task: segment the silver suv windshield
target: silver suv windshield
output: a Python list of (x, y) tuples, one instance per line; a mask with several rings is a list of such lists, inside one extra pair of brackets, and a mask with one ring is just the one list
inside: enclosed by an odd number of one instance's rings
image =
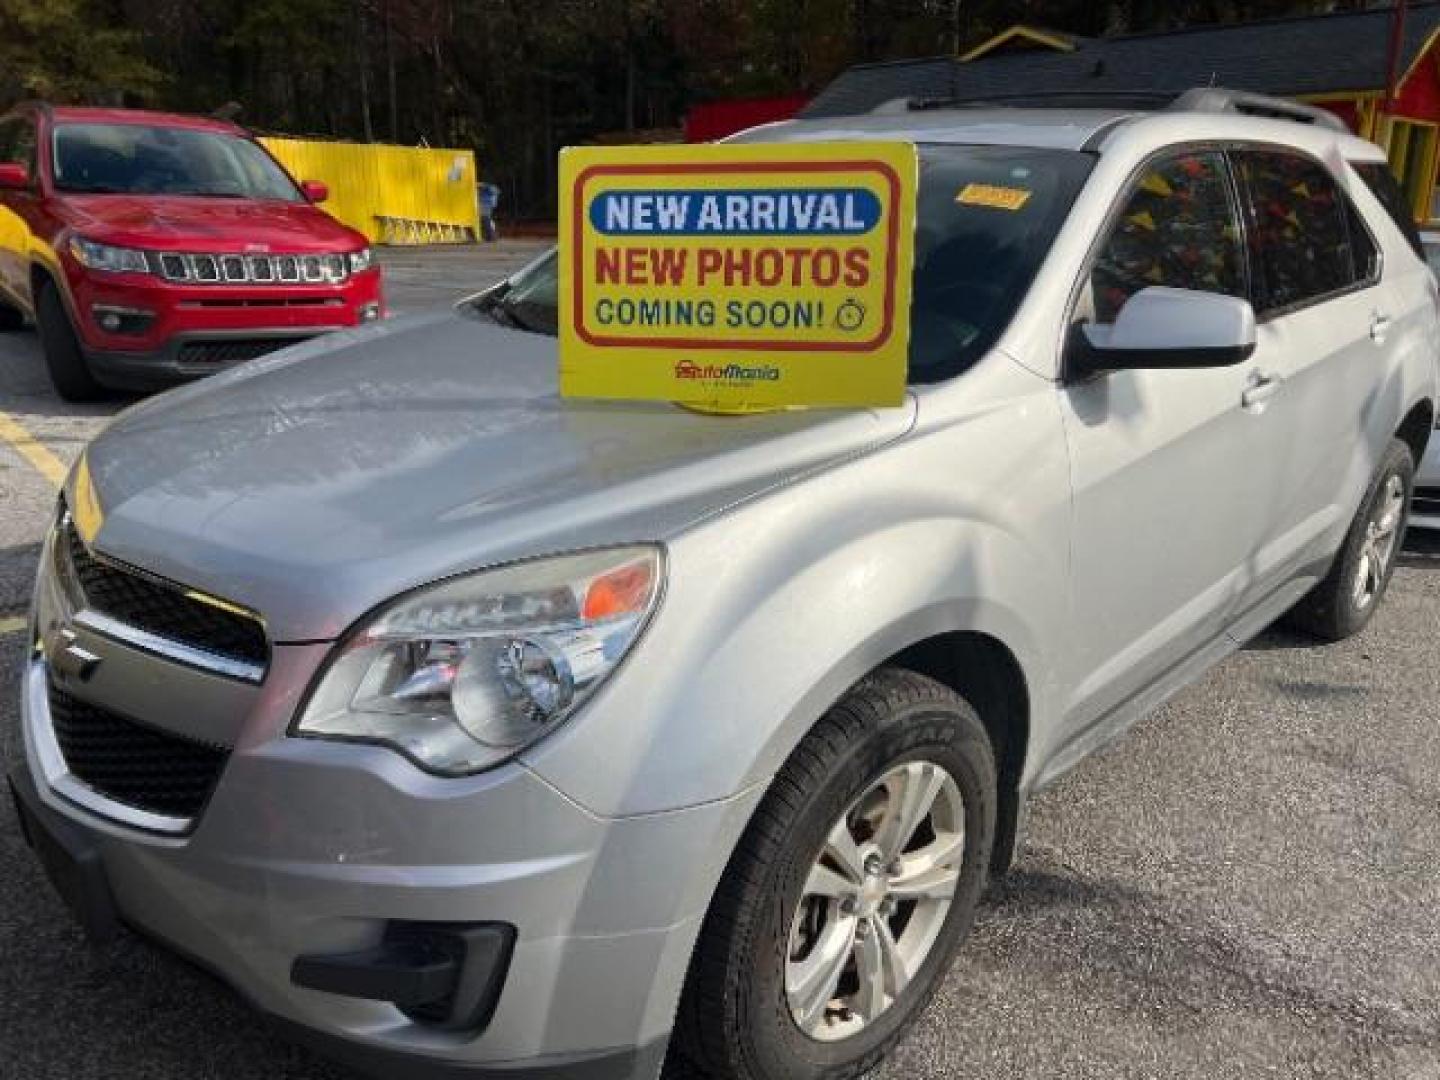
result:
[(263, 148), (249, 138), (220, 131), (138, 124), (69, 123), (57, 126), (54, 136), (54, 181), (57, 191), (81, 194), (150, 194), (300, 201), (302, 196), (291, 179)]
[[(925, 145), (921, 147), (909, 364), (910, 383), (936, 382), (963, 372), (992, 346), (1015, 312), (1093, 164), (1093, 156), (1081, 152), (1017, 147)], [(496, 321), (520, 330), (553, 335), (557, 334), (557, 260), (554, 250), (475, 301), (476, 308)]]

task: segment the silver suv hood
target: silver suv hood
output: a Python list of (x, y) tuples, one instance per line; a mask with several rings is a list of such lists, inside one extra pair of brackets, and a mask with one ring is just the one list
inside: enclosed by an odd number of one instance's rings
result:
[(121, 415), (87, 450), (90, 475), (104, 514), (95, 547), (113, 557), (262, 612), (276, 642), (335, 638), (364, 612), (398, 593), (443, 576), (526, 556), (629, 541), (662, 540), (693, 523), (796, 476), (902, 436), (914, 420), (914, 399), (895, 409), (779, 413), (749, 417), (707, 417), (664, 404), (562, 401), (557, 395), (556, 341), (445, 311), (331, 336), (145, 402)]

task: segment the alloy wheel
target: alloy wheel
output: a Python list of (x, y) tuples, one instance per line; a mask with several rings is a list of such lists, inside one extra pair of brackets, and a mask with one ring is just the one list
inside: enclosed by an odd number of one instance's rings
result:
[(1391, 475), (1386, 480), (1366, 528), (1352, 587), (1352, 597), (1357, 608), (1363, 610), (1373, 603), (1382, 589), (1399, 541), (1399, 529), (1404, 513), (1405, 486), (1401, 476)]
[(946, 921), (959, 882), (965, 849), (964, 801), (956, 781), (944, 767), (920, 759), (897, 766), (870, 785), (831, 828), (803, 886), (789, 935), (785, 976), (787, 1002), (799, 1030), (817, 1041), (834, 1041), (856, 1035), (894, 1005), (929, 956)]

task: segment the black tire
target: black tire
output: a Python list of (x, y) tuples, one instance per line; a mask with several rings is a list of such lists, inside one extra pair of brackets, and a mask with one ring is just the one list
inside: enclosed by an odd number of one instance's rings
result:
[[(688, 1070), (734, 1080), (836, 1080), (860, 1076), (890, 1051), (928, 1002), (959, 945), (970, 930), (990, 860), (996, 817), (996, 773), (990, 741), (977, 714), (960, 696), (933, 680), (901, 669), (882, 669), (860, 682), (817, 724), (780, 770), (731, 858), (701, 929), (678, 1016), (670, 1074)], [(832, 826), (878, 780), (899, 765), (919, 760), (939, 764), (953, 777), (964, 803), (965, 849), (953, 901), (930, 950), (895, 1001), (857, 1033), (833, 1042), (813, 1039), (800, 1028), (786, 999), (785, 980), (791, 929), (806, 878)]]
[(61, 398), (70, 402), (90, 402), (103, 399), (108, 393), (90, 371), (67, 311), (55, 285), (47, 281), (41, 286), (36, 303), (36, 322), (48, 371), (53, 385)]
[[(1412, 452), (1402, 440), (1392, 439), (1343, 543), (1327, 574), (1284, 618), (1285, 625), (1328, 642), (1338, 642), (1359, 633), (1368, 623), (1381, 602), (1394, 570), (1408, 519), (1415, 468)], [(1355, 584), (1361, 572), (1371, 526), (1397, 481), (1402, 491), (1399, 520), (1393, 526), (1393, 540), (1378, 578), (1378, 586), (1363, 600), (1356, 595)]]
[(19, 330), (25, 326), (25, 320), (22, 312), (16, 308), (0, 300), (0, 332), (5, 332)]

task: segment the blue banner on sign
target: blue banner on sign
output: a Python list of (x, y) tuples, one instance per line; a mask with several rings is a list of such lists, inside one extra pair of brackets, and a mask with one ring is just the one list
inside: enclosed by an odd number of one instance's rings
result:
[(874, 192), (860, 188), (785, 189), (701, 190), (673, 189), (655, 190), (611, 190), (598, 192), (589, 204), (589, 222), (597, 232), (607, 235), (667, 235), (671, 236), (862, 235), (879, 225), (882, 208)]

